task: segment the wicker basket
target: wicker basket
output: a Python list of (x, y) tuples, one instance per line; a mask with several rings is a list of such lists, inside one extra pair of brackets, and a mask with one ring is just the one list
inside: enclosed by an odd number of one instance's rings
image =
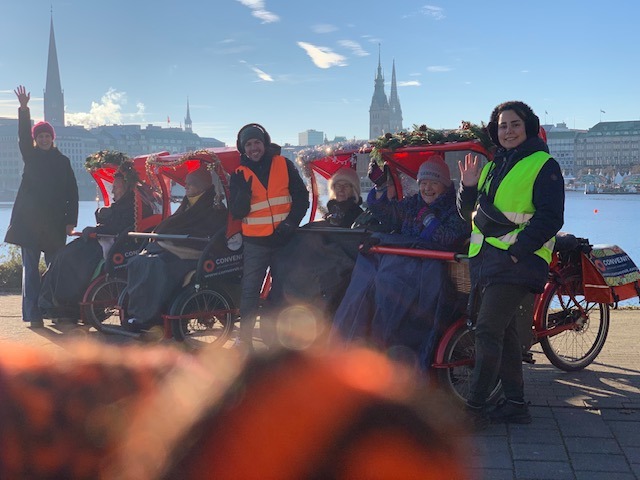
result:
[(449, 275), (456, 287), (456, 290), (460, 293), (469, 294), (471, 290), (471, 285), (469, 267), (468, 261), (465, 260), (460, 262), (454, 261), (448, 262), (448, 267)]

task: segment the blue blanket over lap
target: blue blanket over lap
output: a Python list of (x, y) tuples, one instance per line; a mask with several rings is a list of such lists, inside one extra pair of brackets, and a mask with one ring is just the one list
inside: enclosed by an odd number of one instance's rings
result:
[[(335, 315), (333, 329), (348, 341), (363, 339), (384, 350), (394, 350), (400, 347), (410, 350), (421, 368), (425, 370), (429, 367), (437, 341), (444, 330), (455, 320), (463, 306), (459, 305), (454, 285), (449, 278), (446, 262), (437, 260), (415, 258), (397, 255), (382, 254), (359, 254), (349, 286)], [(385, 245), (403, 247), (415, 247), (416, 239), (399, 235), (377, 234)]]

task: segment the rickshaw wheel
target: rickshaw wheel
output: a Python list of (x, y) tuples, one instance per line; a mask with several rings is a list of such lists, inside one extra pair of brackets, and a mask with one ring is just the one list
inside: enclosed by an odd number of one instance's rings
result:
[[(197, 290), (192, 285), (180, 293), (170, 307), (170, 315), (185, 315), (194, 314), (193, 318), (172, 321), (172, 331), (175, 339), (186, 343), (188, 347), (202, 347), (208, 345), (222, 346), (228, 338), (233, 328), (234, 322), (234, 315), (230, 312), (233, 308), (233, 302), (225, 292), (217, 289), (205, 287)], [(219, 310), (220, 314), (210, 313)]]
[(102, 325), (116, 326), (120, 326), (120, 316), (117, 308), (118, 300), (121, 294), (127, 286), (126, 280), (122, 278), (105, 276), (103, 281), (94, 282), (89, 288), (89, 290), (85, 295), (86, 300), (85, 309), (85, 317), (88, 323), (101, 333), (107, 333)]
[(602, 303), (588, 302), (583, 295), (576, 293), (582, 290), (582, 278), (579, 274), (568, 279), (561, 285), (557, 283), (549, 293), (544, 306), (544, 330), (571, 323), (571, 328), (553, 336), (541, 338), (540, 343), (545, 354), (552, 364), (563, 371), (577, 371), (583, 369), (593, 362), (603, 348), (609, 330), (610, 310), (608, 304)]
[[(475, 358), (475, 336), (473, 331), (464, 326), (456, 331), (447, 345), (445, 350), (444, 359), (444, 363), (452, 363), (461, 362), (465, 364), (448, 368), (441, 368), (437, 369), (438, 378), (440, 385), (451, 392), (462, 403), (466, 402), (470, 391), (471, 379), (473, 368), (473, 362), (464, 362), (467, 360)], [(487, 403), (493, 403), (498, 399), (502, 391), (502, 382), (498, 379), (487, 399)]]

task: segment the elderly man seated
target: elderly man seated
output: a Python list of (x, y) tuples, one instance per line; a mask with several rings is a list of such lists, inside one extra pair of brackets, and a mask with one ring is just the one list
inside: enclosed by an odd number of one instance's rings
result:
[[(176, 240), (153, 240), (140, 254), (131, 260), (127, 268), (128, 274), (128, 326), (134, 330), (146, 329), (156, 323), (166, 304), (180, 287), (186, 274), (196, 268), (199, 256), (206, 243), (202, 241), (186, 239)], [(227, 209), (219, 200), (212, 182), (211, 174), (206, 169), (200, 168), (186, 176), (185, 186), (186, 194), (176, 212), (158, 225), (153, 233), (162, 234), (181, 234), (204, 238), (211, 237), (226, 226), (227, 216)]]

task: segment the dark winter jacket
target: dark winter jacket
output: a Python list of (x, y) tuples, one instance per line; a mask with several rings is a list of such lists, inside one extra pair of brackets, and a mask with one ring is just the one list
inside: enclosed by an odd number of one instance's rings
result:
[[(528, 286), (533, 292), (541, 292), (547, 279), (548, 271), (548, 264), (534, 252), (559, 231), (564, 221), (564, 183), (560, 167), (554, 158), (548, 160), (538, 174), (533, 187), (533, 203), (536, 210), (529, 223), (519, 235), (515, 244), (511, 245), (508, 251), (498, 249), (485, 242), (479, 254), (472, 258), (470, 263), (472, 282), (482, 287), (492, 284), (515, 284)], [(548, 146), (536, 136), (528, 139), (516, 148), (508, 151), (499, 147), (494, 158), (495, 166), (489, 197), (493, 198), (499, 185), (517, 162), (538, 151), (548, 152)], [(470, 222), (472, 213), (475, 209), (478, 192), (477, 186), (465, 187), (461, 182), (457, 200), (459, 213)], [(515, 264), (510, 256), (516, 257), (519, 261)]]
[(342, 201), (338, 201), (335, 199), (330, 200), (327, 204), (327, 209), (328, 211), (324, 218), (329, 226), (334, 226), (344, 228), (350, 228), (354, 222), (363, 212), (362, 208), (360, 207), (361, 199), (358, 198), (359, 202), (358, 203), (352, 198)]
[[(202, 195), (194, 205), (190, 206), (188, 199), (184, 197), (176, 212), (164, 220), (154, 229), (154, 233), (173, 234), (186, 234), (200, 238), (210, 237), (226, 227), (227, 211), (223, 205), (217, 205), (215, 188), (211, 185)], [(172, 240), (171, 243), (183, 247), (202, 250), (206, 244), (201, 241), (189, 240)]]
[[(282, 222), (294, 228), (298, 226), (309, 208), (309, 193), (296, 167), (290, 160), (286, 159), (287, 168), (289, 179), (289, 190), (291, 198), (291, 209), (286, 219)], [(279, 154), (280, 148), (275, 144), (271, 144), (266, 150), (264, 155), (260, 161), (252, 161), (242, 153), (240, 163), (254, 172), (255, 176), (266, 188), (268, 185), (273, 156)], [(234, 218), (241, 219), (247, 216), (250, 212), (251, 196), (235, 190), (232, 184), (230, 192), (230, 211)], [(275, 233), (267, 237), (245, 237), (245, 241), (267, 246), (275, 246), (281, 244), (281, 238)]]
[(31, 134), (31, 122), (29, 109), (19, 109), (19, 144), (24, 164), (22, 179), (14, 205), (9, 226), (5, 238), (5, 242), (43, 251), (54, 251), (64, 246), (66, 242), (66, 225), (77, 225), (78, 209), (78, 190), (76, 180), (69, 159), (55, 147), (45, 151), (34, 146)]
[(376, 218), (391, 231), (407, 236), (415, 237), (421, 242), (447, 249), (458, 249), (469, 239), (471, 228), (458, 214), (455, 200), (456, 196), (454, 187), (452, 185), (444, 194), (439, 197), (430, 205), (426, 204), (419, 193), (401, 200), (388, 200), (385, 194), (379, 199), (375, 199), (376, 192), (373, 188), (369, 193), (367, 201), (369, 208)]

